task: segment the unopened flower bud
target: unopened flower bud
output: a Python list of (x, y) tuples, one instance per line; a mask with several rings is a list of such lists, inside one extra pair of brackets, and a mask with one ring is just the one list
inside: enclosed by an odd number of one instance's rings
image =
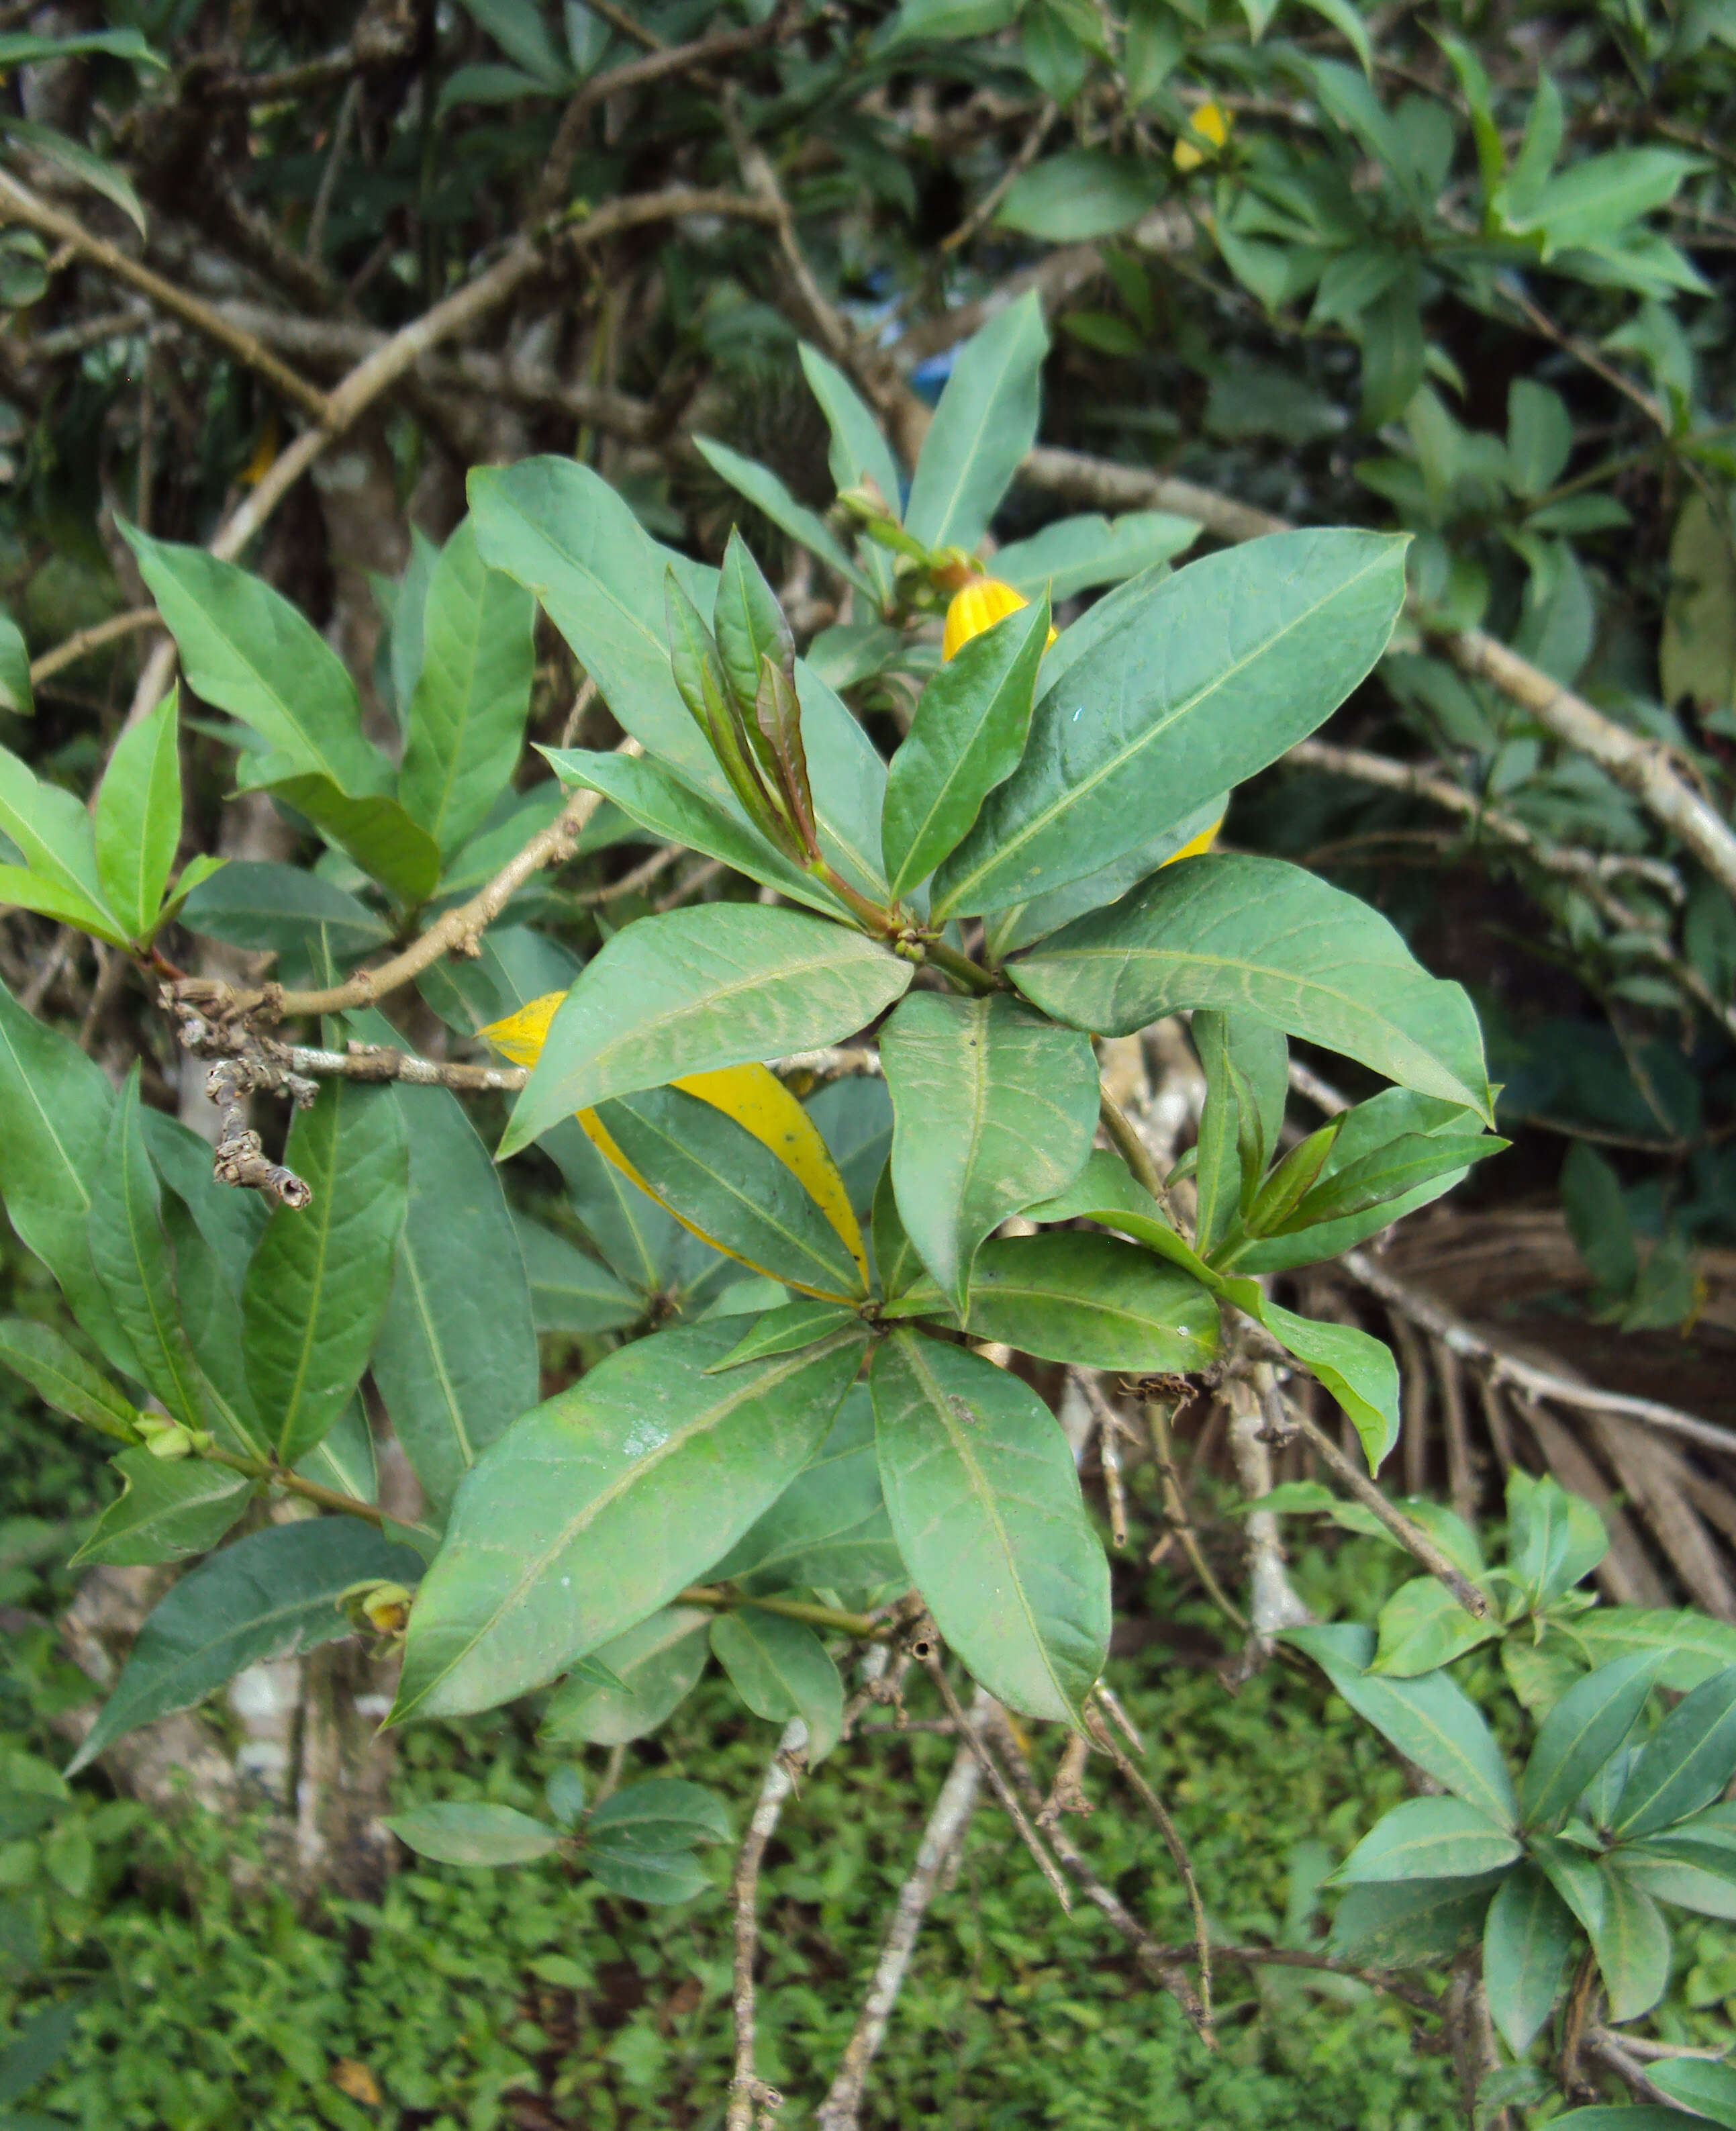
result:
[[(1217, 104), (1208, 101), (1196, 108), (1191, 117), (1191, 135), (1183, 135), (1176, 142), (1173, 159), (1175, 169), (1185, 173), (1195, 170), (1227, 143), (1231, 124), (1230, 117)], [(1200, 146), (1200, 140), (1210, 144), (1209, 147)]]
[[(943, 660), (950, 660), (966, 643), (1008, 615), (1030, 603), (1011, 586), (995, 579), (978, 577), (965, 585), (950, 601), (946, 613), (942, 652)], [(1057, 634), (1051, 626), (1047, 642), (1054, 644)]]

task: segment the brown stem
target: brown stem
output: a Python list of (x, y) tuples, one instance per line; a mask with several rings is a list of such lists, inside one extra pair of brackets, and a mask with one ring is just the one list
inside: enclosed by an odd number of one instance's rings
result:
[(1147, 1400), (1145, 1410), (1162, 1481), (1165, 1516), (1179, 1540), (1190, 1564), (1211, 1600), (1239, 1631), (1246, 1632), (1248, 1619), (1227, 1596), (1205, 1559), (1192, 1524), (1179, 1471), (1174, 1458), (1167, 1409), (1161, 1400)]
[(1571, 1986), (1564, 2016), (1557, 2072), (1558, 2083), (1571, 2101), (1585, 2098), (1589, 2091), (1581, 2067), (1580, 2053), (1599, 1978), (1599, 1971), (1595, 1951), (1588, 1947), (1582, 1955)]
[(327, 1511), (358, 1517), (379, 1527), (384, 1524), (385, 1514), (376, 1506), (306, 1478), (273, 1460), (243, 1457), (213, 1446), (200, 1453), (208, 1461), (279, 1487)]
[(157, 623), (159, 617), (155, 606), (133, 609), (79, 630), (31, 663), (30, 677), (33, 684), (37, 684), (105, 645)]
[(732, 1998), (735, 2037), (734, 2065), (727, 2105), (726, 2131), (751, 2131), (781, 2105), (782, 2096), (757, 2076), (755, 2067), (757, 1903), (758, 1876), (765, 1851), (794, 1782), (789, 1759), (805, 1745), (807, 1728), (799, 1717), (787, 1726), (768, 1769), (738, 1856), (731, 1885), (734, 1947)]

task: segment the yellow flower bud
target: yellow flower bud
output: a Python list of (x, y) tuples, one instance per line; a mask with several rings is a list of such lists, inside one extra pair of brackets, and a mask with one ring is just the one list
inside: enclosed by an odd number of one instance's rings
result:
[[(942, 650), (943, 661), (950, 660), (966, 643), (1009, 615), (1028, 605), (1028, 601), (1008, 584), (991, 578), (978, 577), (967, 583), (952, 599), (947, 609)], [(1051, 626), (1047, 640), (1051, 645), (1056, 639), (1056, 631)]]
[[(1191, 117), (1191, 134), (1210, 143), (1212, 151), (1221, 150), (1227, 141), (1231, 124), (1230, 116), (1214, 103), (1207, 102), (1196, 108)], [(1198, 145), (1198, 139), (1185, 135), (1178, 139), (1173, 157), (1175, 168), (1183, 172), (1192, 171), (1207, 160), (1209, 151)]]

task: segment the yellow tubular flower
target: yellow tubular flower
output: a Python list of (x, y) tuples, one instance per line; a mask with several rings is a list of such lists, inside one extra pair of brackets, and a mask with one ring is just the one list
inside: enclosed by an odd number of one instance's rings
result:
[(1222, 149), (1227, 141), (1231, 124), (1230, 117), (1213, 102), (1205, 102), (1193, 111), (1191, 120), (1191, 133), (1212, 144), (1209, 151), (1199, 146), (1197, 140), (1185, 134), (1178, 139), (1173, 157), (1174, 166), (1183, 173), (1195, 170), (1208, 160), (1208, 153)]
[[(839, 1172), (820, 1134), (801, 1105), (764, 1065), (751, 1063), (678, 1079), (669, 1084), (730, 1117), (777, 1156), (813, 1199), (867, 1279), (867, 1257), (863, 1241)], [(543, 1048), (551, 1022), (567, 994), (557, 992), (529, 1002), (517, 1013), (479, 1032), (515, 1064), (533, 1066)], [(592, 1109), (576, 1113), (581, 1128), (607, 1160), (686, 1228), (721, 1252), (763, 1273), (767, 1270), (694, 1224), (660, 1196), (626, 1159)]]
[[(1010, 614), (1028, 605), (1028, 601), (1011, 586), (991, 577), (972, 578), (952, 599), (947, 609), (942, 650), (943, 661), (950, 660), (964, 644)], [(1051, 627), (1047, 641), (1050, 645), (1056, 640), (1056, 631)]]

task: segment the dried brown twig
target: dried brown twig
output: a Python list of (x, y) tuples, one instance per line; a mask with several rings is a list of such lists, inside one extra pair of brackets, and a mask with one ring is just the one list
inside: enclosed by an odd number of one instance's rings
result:
[(755, 2068), (756, 2001), (754, 1970), (758, 1944), (757, 1887), (765, 1851), (777, 1827), (783, 1805), (795, 1787), (794, 1759), (806, 1747), (807, 1727), (801, 1718), (788, 1722), (768, 1768), (738, 1856), (730, 1884), (734, 1945), (732, 1999), (735, 2038), (734, 2066), (729, 2092), (725, 2131), (754, 2131), (772, 2122), (772, 2113), (782, 2105), (782, 2095), (758, 2076)]

